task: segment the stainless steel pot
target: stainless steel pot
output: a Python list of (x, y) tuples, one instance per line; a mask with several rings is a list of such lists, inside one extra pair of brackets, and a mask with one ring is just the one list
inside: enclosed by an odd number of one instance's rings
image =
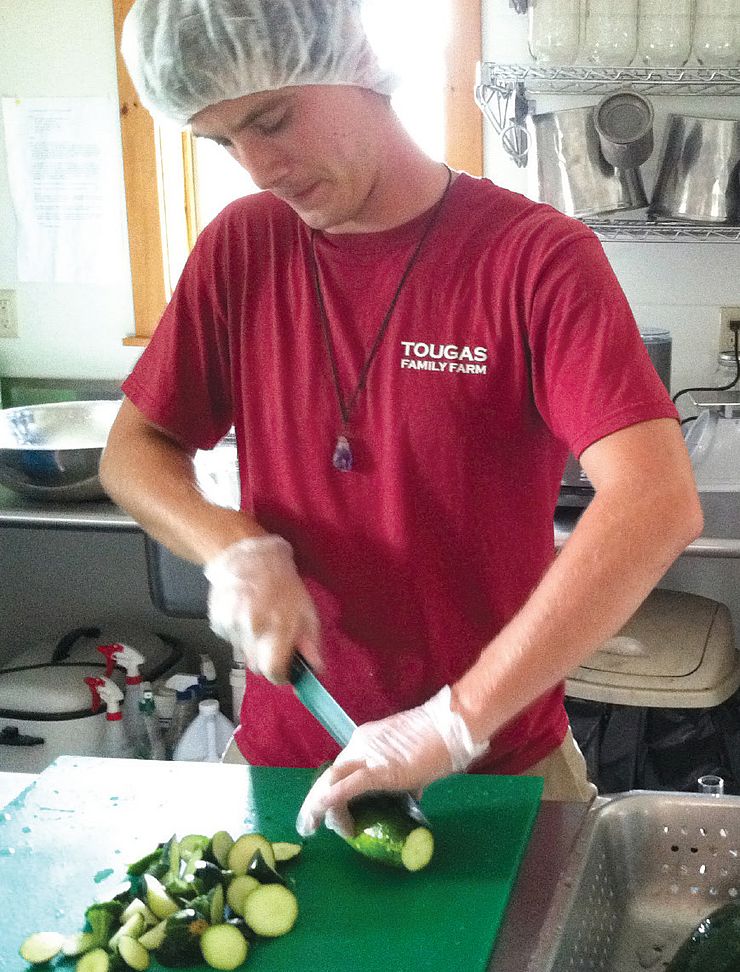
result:
[(659, 172), (650, 207), (650, 213), (688, 220), (720, 223), (740, 221), (740, 186), (738, 176), (740, 168), (740, 121), (697, 117), (673, 114), (668, 117)]
[(604, 160), (594, 118), (594, 107), (586, 107), (546, 113), (532, 116), (533, 143), (536, 160), (537, 194), (539, 199), (567, 214), (578, 218), (646, 207), (648, 203), (639, 169), (616, 169)]

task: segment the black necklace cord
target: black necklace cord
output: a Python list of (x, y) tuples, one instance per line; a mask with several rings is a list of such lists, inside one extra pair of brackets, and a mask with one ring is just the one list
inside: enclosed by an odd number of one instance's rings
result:
[[(675, 404), (678, 398), (690, 392), (697, 391), (724, 391), (729, 390), (737, 386), (740, 381), (740, 329), (734, 329), (734, 355), (736, 367), (736, 374), (734, 379), (730, 382), (721, 386), (704, 386), (688, 387), (680, 390), (673, 396), (672, 401)], [(686, 419), (680, 424), (682, 424), (692, 419)]]
[(452, 170), (445, 164), (448, 176), (446, 185), (442, 195), (435, 207), (419, 240), (401, 276), (400, 280), (359, 374), (357, 383), (349, 401), (345, 402), (338, 371), (337, 361), (320, 281), (315, 249), (315, 231), (312, 227), (310, 234), (310, 250), (314, 284), (320, 315), (320, 320), (332, 372), (333, 381), (344, 428), (348, 425), (351, 414), (366, 384), (370, 368), (388, 328), (395, 307), (405, 283), (418, 258), (423, 246), (438, 218), (452, 181)]

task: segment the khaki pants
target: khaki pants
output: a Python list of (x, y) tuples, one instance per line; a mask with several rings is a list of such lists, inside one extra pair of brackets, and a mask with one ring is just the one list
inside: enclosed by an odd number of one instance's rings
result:
[[(566, 736), (559, 748), (521, 774), (525, 776), (543, 776), (545, 783), (542, 799), (565, 802), (581, 802), (590, 803), (597, 794), (597, 788), (588, 781), (585, 760), (569, 728)], [(223, 755), (222, 762), (231, 764), (248, 765), (232, 738)]]

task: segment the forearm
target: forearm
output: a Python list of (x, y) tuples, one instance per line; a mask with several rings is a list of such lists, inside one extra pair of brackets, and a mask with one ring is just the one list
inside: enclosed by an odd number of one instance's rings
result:
[(114, 426), (101, 462), (100, 478), (109, 496), (139, 523), (145, 531), (179, 556), (202, 565), (233, 543), (246, 537), (264, 534), (257, 522), (248, 514), (214, 505), (205, 498), (198, 486), (192, 456), (160, 431), (138, 421), (130, 403), (125, 402), (122, 410), (121, 425)]
[(699, 523), (690, 495), (679, 485), (674, 492), (670, 487), (652, 490), (641, 489), (597, 492), (565, 546), (519, 613), (483, 651), (478, 661), (453, 688), (453, 706), (464, 716), (474, 738), (480, 740), (494, 733), (576, 667), (627, 621), (686, 545), (695, 537)]

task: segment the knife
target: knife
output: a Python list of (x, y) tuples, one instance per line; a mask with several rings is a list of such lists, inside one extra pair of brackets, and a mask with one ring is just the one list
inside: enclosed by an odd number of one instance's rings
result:
[(321, 683), (304, 657), (296, 651), (292, 659), (289, 678), (294, 691), (301, 702), (342, 748), (346, 746), (354, 730), (357, 726)]
[[(307, 661), (299, 652), (295, 652), (292, 659), (289, 677), (294, 691), (301, 702), (342, 748), (346, 746), (357, 724), (351, 719), (317, 678)], [(397, 795), (406, 812), (417, 813), (423, 817), (423, 812), (418, 802), (411, 793), (404, 792)]]

